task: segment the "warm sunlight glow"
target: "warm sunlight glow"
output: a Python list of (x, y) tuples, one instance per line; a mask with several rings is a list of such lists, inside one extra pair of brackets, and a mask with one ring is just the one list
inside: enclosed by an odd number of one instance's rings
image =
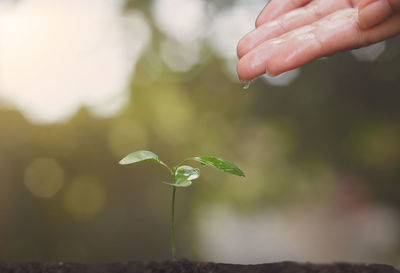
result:
[(82, 106), (86, 106), (97, 115), (111, 115), (118, 111), (127, 101), (126, 89), (135, 64), (151, 35), (149, 26), (141, 13), (121, 14), (122, 2), (115, 0), (104, 1), (84, 0), (27, 0), (15, 2), (7, 1), (0, 5), (0, 99), (16, 107), (32, 122), (49, 123), (68, 119)]

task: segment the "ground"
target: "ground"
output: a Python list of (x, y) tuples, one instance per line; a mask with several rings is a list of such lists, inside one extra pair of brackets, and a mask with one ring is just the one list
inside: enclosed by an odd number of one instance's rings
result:
[(193, 262), (186, 260), (180, 260), (176, 262), (167, 261), (163, 262), (152, 262), (150, 263), (136, 262), (112, 263), (108, 264), (95, 264), (91, 265), (56, 262), (15, 264), (0, 263), (0, 273), (400, 273), (400, 272), (393, 267), (388, 265), (368, 264), (353, 264), (347, 263), (325, 264), (298, 263), (290, 262), (273, 263), (253, 265), (240, 265), (202, 262)]

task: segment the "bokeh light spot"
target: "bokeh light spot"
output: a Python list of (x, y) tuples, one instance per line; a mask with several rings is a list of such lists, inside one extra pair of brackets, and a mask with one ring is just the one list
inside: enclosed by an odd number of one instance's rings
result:
[(205, 5), (204, 1), (198, 0), (155, 0), (152, 9), (153, 17), (159, 29), (169, 36), (183, 43), (194, 41), (203, 37), (205, 30)]
[(173, 71), (180, 72), (184, 72), (188, 71), (195, 65), (199, 62), (200, 58), (200, 48), (197, 43), (193, 43), (193, 45), (187, 46), (175, 41), (167, 39), (162, 42), (161, 47), (161, 56), (165, 64)]
[(97, 214), (102, 208), (105, 202), (106, 198), (106, 193), (104, 188), (95, 177), (84, 175), (78, 177), (71, 181), (66, 190), (64, 197), (64, 206), (65, 210), (69, 212), (74, 218), (81, 220), (87, 220), (91, 218)]
[(25, 177), (24, 181), (25, 185), (34, 196), (41, 198), (48, 198), (52, 197), (63, 187), (64, 181), (64, 172), (60, 165), (54, 160), (49, 158), (37, 158), (26, 168), (25, 173)]
[(397, 126), (380, 125), (372, 127), (360, 132), (359, 142), (356, 148), (359, 154), (363, 161), (376, 168), (381, 169), (396, 168), (400, 159), (400, 132)]

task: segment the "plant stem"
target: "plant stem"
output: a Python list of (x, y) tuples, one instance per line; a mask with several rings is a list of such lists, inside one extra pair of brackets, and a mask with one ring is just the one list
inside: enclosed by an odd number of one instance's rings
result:
[(175, 248), (175, 231), (174, 214), (175, 200), (176, 188), (177, 187), (173, 186), (172, 198), (171, 215), (171, 238), (172, 256), (172, 260), (175, 261), (176, 261)]

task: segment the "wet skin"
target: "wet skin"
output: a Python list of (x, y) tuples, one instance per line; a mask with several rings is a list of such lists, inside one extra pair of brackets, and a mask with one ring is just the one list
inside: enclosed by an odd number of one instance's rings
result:
[(363, 47), (389, 38), (400, 34), (400, 0), (271, 0), (257, 18), (255, 29), (247, 34), (239, 41), (237, 49), (239, 60), (237, 70), (240, 80), (248, 81), (265, 73), (274, 76), (298, 67), (321, 57), (328, 56), (340, 51)]

